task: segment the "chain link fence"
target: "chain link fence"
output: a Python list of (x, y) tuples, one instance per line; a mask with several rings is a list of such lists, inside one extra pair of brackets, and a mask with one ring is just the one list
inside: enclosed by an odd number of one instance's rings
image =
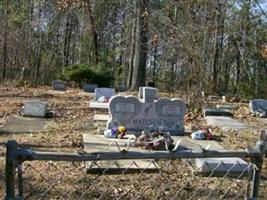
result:
[[(142, 152), (122, 150), (117, 152), (109, 151), (94, 153), (73, 153), (55, 152), (33, 151), (29, 149), (19, 148), (16, 141), (10, 141), (7, 143), (6, 166), (6, 200), (23, 199), (167, 199), (256, 199), (259, 195), (259, 190), (262, 164), (264, 156), (266, 153), (266, 136), (263, 140), (259, 141), (255, 148), (251, 149), (230, 151), (226, 150), (206, 150), (198, 151), (179, 149), (179, 148), (174, 151), (152, 151)], [(246, 160), (247, 164), (245, 165), (238, 160), (231, 164), (227, 163), (223, 159), (215, 165), (206, 160), (214, 158), (241, 158)], [(200, 166), (196, 161), (200, 158), (205, 158)]]

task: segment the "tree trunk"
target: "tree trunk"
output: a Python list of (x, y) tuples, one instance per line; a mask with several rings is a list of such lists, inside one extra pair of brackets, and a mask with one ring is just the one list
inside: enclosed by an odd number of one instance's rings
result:
[(3, 66), (2, 81), (4, 81), (6, 77), (7, 65), (7, 44), (8, 28), (8, 14), (9, 4), (9, 0), (6, 0), (5, 3), (6, 4), (5, 11), (5, 20), (4, 25), (5, 23), (4, 28), (4, 36), (3, 41), (4, 39), (3, 50)]
[(222, 49), (222, 33), (223, 35), (222, 26), (222, 8), (221, 10), (222, 5), (220, 1), (221, 0), (217, 0), (216, 7), (216, 22), (215, 41), (215, 50), (213, 64), (212, 66), (213, 70), (213, 86), (212, 88), (213, 92), (217, 92), (218, 88), (218, 74), (219, 74), (221, 53), (220, 53)]
[(136, 26), (137, 21), (136, 18), (136, 9), (135, 7), (135, 12), (134, 12), (132, 28), (131, 33), (131, 41), (130, 52), (129, 67), (129, 71), (128, 75), (127, 84), (128, 88), (130, 88), (132, 84), (133, 67), (134, 62), (135, 50), (135, 42)]
[(88, 11), (90, 20), (91, 28), (91, 33), (93, 37), (94, 54), (95, 55), (94, 64), (96, 64), (96, 66), (99, 62), (99, 53), (98, 49), (99, 49), (98, 39), (98, 35), (96, 30), (95, 21), (92, 10), (91, 4), (91, 0), (89, 0), (87, 1), (88, 7)]
[(145, 85), (146, 71), (147, 48), (147, 44), (148, 40), (147, 36), (148, 28), (148, 13), (147, 8), (148, 4), (148, 0), (137, 0), (137, 15), (136, 32), (135, 53), (134, 60), (134, 64), (132, 81), (131, 90), (138, 90), (139, 87)]

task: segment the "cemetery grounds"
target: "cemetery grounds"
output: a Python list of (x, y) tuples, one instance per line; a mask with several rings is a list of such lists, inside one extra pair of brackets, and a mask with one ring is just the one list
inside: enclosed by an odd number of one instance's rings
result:
[[(105, 175), (99, 176), (85, 173), (85, 163), (81, 162), (64, 162), (42, 161), (26, 162), (24, 166), (25, 180), (28, 184), (24, 186), (27, 193), (23, 195), (28, 199), (92, 199), (100, 195), (102, 199), (132, 199), (141, 196), (141, 199), (169, 199), (168, 197), (172, 195), (174, 189), (183, 188), (182, 196), (186, 199), (188, 193), (194, 191), (198, 194), (191, 199), (216, 199), (215, 194), (229, 190), (238, 191), (244, 190), (244, 185), (242, 181), (233, 182), (219, 179), (194, 176), (190, 181), (190, 185), (183, 184), (190, 178), (190, 170), (185, 163), (177, 160), (159, 161), (159, 163), (166, 171), (162, 176), (154, 175), (144, 172), (131, 174)], [(23, 101), (30, 99), (38, 99), (48, 102), (48, 109), (56, 112), (60, 116), (49, 119), (45, 130), (37, 133), (0, 133), (0, 197), (4, 198), (5, 194), (5, 143), (10, 139), (16, 140), (21, 146), (37, 150), (63, 152), (83, 152), (82, 134), (87, 133), (98, 134), (98, 128), (104, 125), (101, 123), (92, 121), (95, 114), (103, 114), (107, 112), (88, 108), (88, 102), (93, 99), (93, 94), (81, 92), (81, 90), (76, 88), (70, 88), (64, 93), (51, 92), (49, 87), (40, 87), (36, 88), (24, 87), (0, 86), (0, 126), (4, 125), (10, 117), (20, 114)], [(235, 117), (255, 128), (253, 131), (243, 131), (238, 133), (233, 131), (224, 132), (215, 127), (212, 129), (214, 134), (221, 137), (220, 145), (227, 149), (244, 149), (248, 147), (254, 147), (259, 137), (258, 132), (263, 129), (267, 129), (267, 121), (258, 120), (249, 114), (247, 104), (237, 102), (240, 106), (239, 110), (235, 112)], [(206, 126), (206, 124), (201, 112), (196, 113), (186, 112), (185, 125), (190, 127), (196, 125)], [(267, 199), (267, 164), (265, 159), (263, 165), (262, 174), (262, 178), (260, 186), (260, 199)], [(213, 188), (214, 192), (207, 195), (203, 188), (196, 190), (192, 189), (203, 185), (203, 184)], [(177, 94), (164, 93), (160, 96), (169, 97), (177, 97)], [(132, 193), (134, 188), (137, 193)], [(52, 184), (50, 180), (56, 180)], [(236, 199), (242, 199), (240, 196)], [(112, 191), (112, 195), (108, 194)]]

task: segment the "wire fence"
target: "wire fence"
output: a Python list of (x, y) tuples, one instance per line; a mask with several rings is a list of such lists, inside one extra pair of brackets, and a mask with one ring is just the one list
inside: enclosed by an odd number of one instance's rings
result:
[(19, 148), (16, 141), (10, 141), (7, 143), (6, 166), (6, 200), (23, 199), (217, 199), (256, 199), (259, 195), (259, 190), (262, 164), (267, 147), (266, 138), (258, 142), (255, 148), (251, 149), (230, 151), (224, 150), (207, 150), (197, 151), (181, 149), (177, 149), (174, 151), (151, 151), (143, 152), (122, 150), (117, 152), (113, 151), (109, 151), (94, 153), (73, 153), (55, 152), (33, 151), (29, 149)]

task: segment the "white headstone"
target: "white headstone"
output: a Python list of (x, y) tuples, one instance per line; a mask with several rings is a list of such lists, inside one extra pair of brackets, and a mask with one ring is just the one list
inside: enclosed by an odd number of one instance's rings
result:
[(95, 101), (98, 101), (99, 98), (103, 97), (107, 100), (108, 100), (112, 97), (116, 95), (115, 90), (114, 88), (95, 88)]
[(249, 106), (250, 110), (250, 112), (254, 113), (255, 114), (259, 113), (260, 114), (264, 117), (267, 117), (267, 100), (263, 99), (253, 99), (255, 100), (250, 100)]
[(150, 89), (154, 89), (156, 94), (155, 93), (155, 98), (159, 98), (159, 93), (157, 88), (151, 87), (139, 87), (138, 98), (143, 98), (144, 90), (150, 88)]
[[(155, 102), (151, 97), (149, 93), (153, 90), (149, 90), (148, 94), (144, 94), (145, 99), (146, 101), (142, 102), (137, 98), (133, 96), (124, 97), (122, 96), (118, 96), (112, 97), (109, 103), (109, 110), (111, 117), (107, 124), (107, 129), (111, 129), (112, 127), (116, 127), (121, 125), (126, 127), (129, 132), (141, 133), (142, 130), (153, 127), (154, 130), (156, 130), (161, 126), (163, 126), (165, 130), (169, 131), (173, 135), (182, 135), (184, 132), (184, 117), (186, 110), (185, 103), (180, 100), (172, 100), (163, 98)], [(148, 98), (145, 97), (148, 96)]]
[(66, 91), (67, 86), (67, 82), (65, 81), (58, 80), (54, 80), (53, 82), (52, 80), (52, 86), (53, 90)]
[(47, 104), (48, 103), (37, 100), (30, 100), (32, 101), (28, 101), (24, 102), (23, 110), (22, 111), (23, 116), (36, 117), (45, 117), (47, 112)]

